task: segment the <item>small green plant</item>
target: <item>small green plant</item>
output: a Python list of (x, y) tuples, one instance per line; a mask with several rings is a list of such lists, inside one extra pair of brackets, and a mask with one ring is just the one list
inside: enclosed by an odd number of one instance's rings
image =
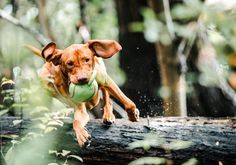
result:
[[(65, 163), (64, 161), (63, 165), (70, 165), (68, 164), (70, 159), (74, 159), (79, 161), (82, 162), (83, 162), (82, 158), (76, 155), (71, 154), (71, 151), (63, 150), (60, 152), (53, 150), (49, 150), (49, 154), (55, 154), (57, 156), (63, 156), (61, 157), (65, 158)], [(50, 163), (47, 165), (59, 165), (56, 163)]]
[[(191, 141), (175, 140), (169, 142), (164, 138), (156, 134), (150, 133), (145, 136), (143, 140), (139, 140), (131, 143), (129, 144), (129, 148), (132, 149), (138, 148), (142, 148), (146, 151), (147, 151), (152, 148), (159, 148), (164, 149), (165, 152), (169, 154), (171, 154), (172, 151), (184, 149), (191, 147), (192, 143)], [(168, 164), (171, 160), (165, 159), (167, 158), (155, 157), (143, 157), (129, 163), (129, 165), (136, 165), (153, 164), (157, 165), (162, 164)], [(186, 165), (195, 165), (197, 164), (197, 160), (194, 158), (192, 158), (183, 164)]]
[[(6, 164), (13, 165), (17, 165), (28, 164), (32, 162), (39, 165), (44, 164), (61, 164), (65, 165), (76, 162), (77, 164), (82, 162), (82, 159), (78, 156), (71, 153), (68, 149), (61, 146), (58, 149), (58, 144), (60, 140), (64, 141), (65, 132), (63, 133), (58, 133), (63, 127), (66, 123), (72, 124), (72, 119), (70, 115), (73, 110), (68, 108), (57, 100), (49, 97), (47, 92), (42, 87), (39, 78), (30, 79), (24, 76), (21, 76), (20, 72), (15, 80), (16, 84), (12, 96), (14, 98), (14, 102), (10, 105), (16, 109), (21, 109), (21, 116), (16, 117), (12, 124), (16, 126), (24, 122), (30, 121), (26, 128), (18, 135), (1, 135), (2, 138), (6, 138), (11, 139), (11, 143), (3, 148), (8, 151), (4, 156)], [(7, 113), (7, 110), (1, 110), (0, 114), (4, 112)]]
[(2, 116), (9, 112), (14, 102), (14, 94), (15, 92), (14, 87), (14, 83), (13, 81), (8, 79), (4, 77), (3, 77), (1, 81), (0, 91), (2, 92), (0, 94), (3, 98), (3, 100), (1, 100), (2, 104), (0, 104), (0, 116)]

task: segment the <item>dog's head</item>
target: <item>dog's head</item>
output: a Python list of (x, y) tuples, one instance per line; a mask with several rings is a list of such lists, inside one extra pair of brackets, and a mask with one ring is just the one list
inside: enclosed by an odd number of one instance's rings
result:
[(57, 48), (56, 44), (52, 42), (45, 46), (43, 49), (41, 54), (44, 59), (48, 62), (52, 62), (55, 66), (59, 66), (60, 68), (63, 72), (68, 77), (69, 81), (75, 84), (83, 84), (88, 82), (93, 71), (95, 64), (95, 56), (105, 58), (109, 58), (113, 56), (115, 54), (122, 49), (120, 45), (116, 41), (110, 40), (91, 40), (88, 43), (84, 44), (74, 44), (70, 46), (63, 50), (57, 49)]

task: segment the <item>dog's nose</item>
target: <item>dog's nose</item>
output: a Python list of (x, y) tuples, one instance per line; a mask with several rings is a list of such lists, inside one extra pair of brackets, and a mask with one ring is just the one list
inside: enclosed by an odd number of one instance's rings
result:
[(88, 82), (88, 78), (84, 77), (80, 77), (82, 78), (78, 78), (78, 83), (80, 84), (84, 84)]

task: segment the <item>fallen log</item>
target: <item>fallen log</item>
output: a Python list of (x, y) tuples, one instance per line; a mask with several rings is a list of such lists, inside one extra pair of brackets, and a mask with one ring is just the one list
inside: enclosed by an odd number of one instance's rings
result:
[[(41, 146), (45, 144), (52, 146), (50, 150), (54, 149), (58, 151), (68, 151), (74, 155), (80, 156), (83, 160), (85, 164), (126, 164), (141, 157), (147, 156), (164, 158), (175, 164), (181, 164), (191, 158), (197, 159), (199, 164), (236, 164), (236, 118), (226, 119), (192, 118), (188, 117), (184, 118), (177, 117), (159, 118), (141, 119), (140, 122), (133, 123), (123, 119), (117, 119), (114, 125), (107, 127), (101, 124), (101, 120), (91, 120), (87, 126), (88, 131), (91, 133), (92, 138), (89, 146), (81, 149), (77, 144), (72, 129), (71, 123), (65, 124), (56, 131), (51, 132), (42, 137), (38, 137), (37, 142)], [(141, 148), (132, 149), (128, 148), (130, 143), (144, 138), (146, 134), (151, 132), (157, 134), (162, 138), (169, 143), (179, 140), (190, 141), (192, 145), (189, 147), (181, 150), (167, 151), (161, 147), (153, 147), (147, 151)], [(19, 125), (13, 126), (12, 122), (14, 118), (1, 119), (1, 134), (24, 134), (31, 121), (24, 121)], [(31, 148), (38, 147), (32, 142), (27, 142)], [(58, 158), (62, 160), (66, 158), (61, 156)], [(48, 142), (44, 142), (43, 139), (48, 139)], [(21, 149), (16, 153), (19, 155)], [(56, 158), (54, 156), (49, 162)]]

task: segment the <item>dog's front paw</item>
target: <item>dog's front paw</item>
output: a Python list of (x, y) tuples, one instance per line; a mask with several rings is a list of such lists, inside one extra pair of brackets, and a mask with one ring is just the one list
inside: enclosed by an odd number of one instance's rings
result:
[(87, 130), (84, 128), (80, 128), (76, 130), (75, 131), (76, 136), (77, 140), (77, 141), (80, 147), (87, 147), (89, 145), (91, 137)]
[(136, 107), (135, 109), (131, 111), (132, 110), (128, 111), (126, 112), (128, 112), (128, 116), (130, 121), (135, 122), (139, 121), (139, 111)]
[(83, 147), (89, 144), (90, 137), (91, 137), (87, 130), (84, 126), (81, 125), (81, 121), (77, 120), (74, 120), (73, 123), (73, 127), (77, 140), (77, 141), (81, 148), (82, 147)]

